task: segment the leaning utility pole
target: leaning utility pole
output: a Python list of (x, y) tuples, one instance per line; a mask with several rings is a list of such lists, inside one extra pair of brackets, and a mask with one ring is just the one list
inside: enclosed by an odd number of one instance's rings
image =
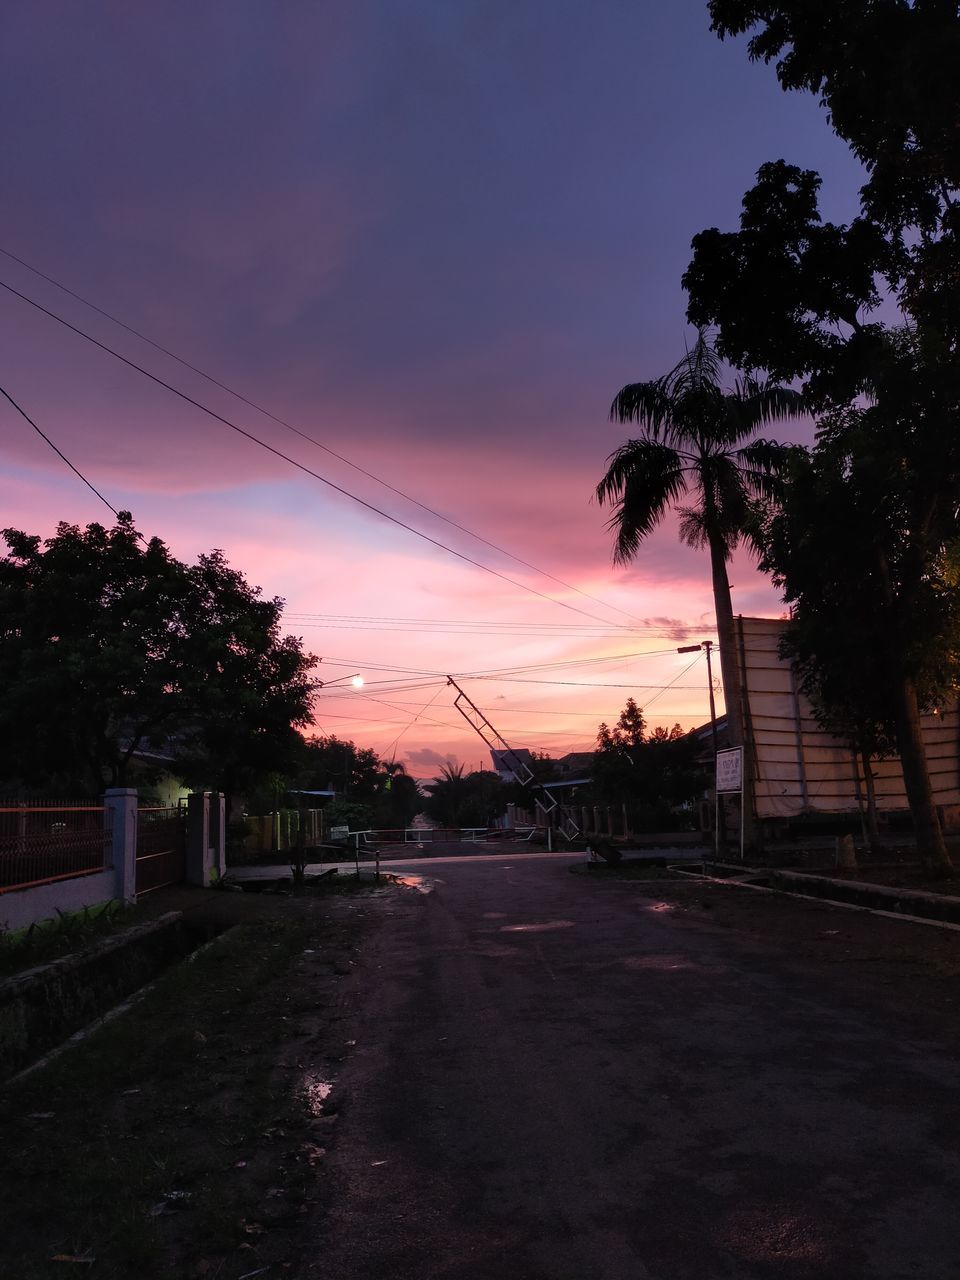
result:
[(579, 827), (567, 809), (559, 803), (546, 787), (538, 781), (532, 771), (514, 751), (486, 717), (460, 687), (452, 677), (448, 676), (447, 683), (456, 689), (455, 707), (492, 752), (496, 751), (507, 761), (518, 782), (532, 794), (536, 806), (548, 820), (545, 824), (550, 829), (555, 818), (557, 828), (568, 841), (572, 841), (579, 833)]

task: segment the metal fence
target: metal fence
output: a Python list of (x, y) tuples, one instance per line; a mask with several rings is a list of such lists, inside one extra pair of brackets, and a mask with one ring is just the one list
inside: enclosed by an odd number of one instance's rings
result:
[(102, 806), (81, 802), (40, 800), (36, 802), (0, 803), (0, 894), (7, 892), (100, 872), (112, 867), (112, 813)]
[(136, 866), (136, 891), (138, 895), (172, 884), (183, 882), (185, 871), (186, 835), (186, 810), (181, 807), (160, 807), (156, 808), (139, 808), (138, 813)]

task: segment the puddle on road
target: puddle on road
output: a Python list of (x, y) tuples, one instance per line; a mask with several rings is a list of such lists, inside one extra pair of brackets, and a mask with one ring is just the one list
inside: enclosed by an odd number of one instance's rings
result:
[(431, 893), (435, 882), (431, 879), (415, 874), (407, 874), (395, 876), (395, 883), (402, 886), (411, 887), (422, 893), (427, 894)]
[(538, 933), (567, 928), (575, 926), (575, 922), (567, 920), (557, 920), (544, 922), (527, 924), (518, 924), (501, 926), (500, 932), (523, 932)]
[(634, 971), (639, 970), (672, 971), (699, 967), (687, 958), (681, 955), (673, 954), (655, 954), (651, 955), (628, 956), (622, 957), (620, 962), (626, 969)]
[(309, 1113), (315, 1117), (320, 1116), (323, 1111), (323, 1104), (329, 1096), (333, 1088), (333, 1083), (323, 1079), (312, 1073), (306, 1073), (303, 1079), (302, 1089)]
[(651, 911), (660, 913), (665, 912), (671, 912), (676, 910), (676, 904), (665, 902), (659, 902), (645, 907), (644, 909)]

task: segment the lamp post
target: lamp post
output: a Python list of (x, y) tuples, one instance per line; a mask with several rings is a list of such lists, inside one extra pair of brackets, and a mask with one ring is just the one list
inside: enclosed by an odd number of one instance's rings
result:
[(358, 672), (352, 675), (339, 677), (329, 681), (318, 681), (318, 687), (322, 689), (332, 686), (345, 681), (349, 681), (353, 688), (358, 690), (363, 687), (365, 682), (363, 677)]
[[(708, 688), (711, 723), (711, 732), (714, 760), (714, 783), (716, 787), (716, 761), (719, 750), (714, 688), (712, 676), (711, 653), (714, 643), (711, 639), (692, 645), (677, 648), (677, 652), (681, 654), (704, 650), (706, 654), (708, 677)], [(720, 847), (725, 847), (725, 820), (718, 793), (717, 798), (717, 818), (715, 834), (715, 854), (719, 858)]]

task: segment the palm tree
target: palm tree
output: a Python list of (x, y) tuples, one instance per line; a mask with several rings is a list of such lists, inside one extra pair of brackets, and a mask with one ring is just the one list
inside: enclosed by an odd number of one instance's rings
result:
[(663, 378), (624, 386), (613, 401), (610, 413), (612, 421), (640, 423), (643, 434), (627, 441), (609, 457), (608, 470), (595, 491), (599, 502), (614, 505), (609, 527), (616, 533), (614, 562), (624, 564), (635, 558), (644, 539), (659, 525), (671, 508), (678, 512), (680, 538), (690, 546), (709, 549), (728, 726), (733, 743), (744, 745), (742, 700), (727, 563), (737, 545), (748, 536), (756, 501), (774, 495), (778, 478), (793, 447), (756, 437), (759, 427), (776, 421), (802, 416), (805, 410), (800, 393), (748, 376), (736, 380), (731, 391), (721, 387), (722, 364), (703, 329), (691, 351)]

